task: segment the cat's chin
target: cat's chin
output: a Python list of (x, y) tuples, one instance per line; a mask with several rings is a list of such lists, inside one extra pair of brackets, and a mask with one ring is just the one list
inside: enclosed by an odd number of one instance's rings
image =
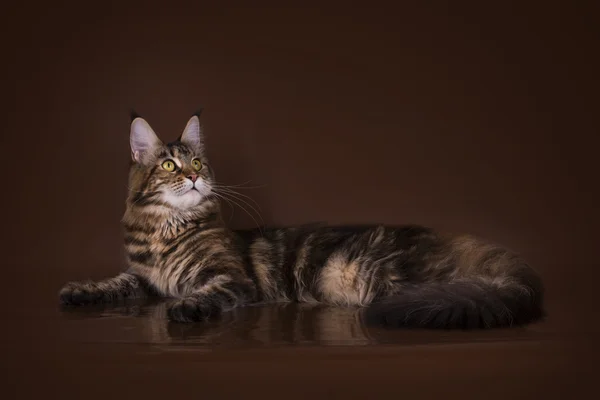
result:
[(190, 209), (197, 206), (201, 204), (205, 196), (195, 189), (192, 189), (184, 194), (180, 195), (169, 193), (163, 194), (163, 200), (167, 203), (176, 208), (184, 210)]

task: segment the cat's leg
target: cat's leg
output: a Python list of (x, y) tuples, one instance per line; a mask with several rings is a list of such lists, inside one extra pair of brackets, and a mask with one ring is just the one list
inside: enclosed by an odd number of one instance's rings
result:
[(75, 306), (88, 304), (116, 302), (122, 300), (146, 297), (149, 293), (148, 287), (144, 281), (137, 276), (127, 273), (122, 273), (114, 277), (98, 281), (69, 282), (60, 290), (59, 295), (61, 304)]
[(169, 308), (167, 312), (169, 320), (180, 322), (185, 322), (204, 321), (217, 317), (223, 312), (248, 304), (255, 297), (255, 287), (249, 279), (237, 279), (231, 275), (224, 274), (214, 276), (200, 287), (193, 291), (187, 296), (174, 302)]

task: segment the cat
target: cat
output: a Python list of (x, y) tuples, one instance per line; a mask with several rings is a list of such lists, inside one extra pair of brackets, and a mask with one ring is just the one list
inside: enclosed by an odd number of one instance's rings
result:
[(117, 302), (148, 296), (173, 298), (166, 313), (169, 320), (184, 323), (210, 321), (235, 308), (253, 304), (281, 302), (316, 302), (339, 307), (358, 307), (365, 323), (398, 328), (453, 329), (485, 329), (527, 325), (545, 317), (543, 302), (544, 289), (540, 275), (517, 254), (506, 248), (470, 235), (444, 235), (428, 227), (417, 225), (396, 226), (381, 224), (354, 226), (318, 224), (233, 230), (227, 227), (221, 215), (218, 185), (206, 154), (204, 135), (200, 125), (199, 112), (189, 119), (178, 140), (164, 144), (144, 118), (134, 113), (130, 126), (131, 161), (126, 209), (122, 220), (128, 269), (113, 277), (99, 281), (69, 282), (60, 291), (59, 296), (62, 306)]

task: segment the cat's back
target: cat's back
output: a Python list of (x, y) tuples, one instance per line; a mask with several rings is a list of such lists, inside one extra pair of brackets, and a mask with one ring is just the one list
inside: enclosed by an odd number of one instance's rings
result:
[(247, 268), (266, 300), (289, 300), (312, 301), (319, 291), (312, 286), (321, 274), (321, 270), (336, 260), (344, 260), (344, 265), (350, 265), (353, 260), (360, 259), (362, 264), (367, 265), (383, 260), (396, 265), (405, 264), (411, 268), (419, 268), (429, 253), (436, 252), (443, 242), (432, 229), (417, 225), (402, 225), (398, 226), (379, 224), (334, 225), (323, 223), (310, 223), (301, 225), (282, 227), (276, 226), (235, 230), (238, 251), (242, 254)]
[(408, 248), (415, 245), (434, 245), (441, 242), (441, 235), (431, 228), (421, 225), (408, 224), (404, 225), (376, 224), (341, 224), (337, 225), (318, 222), (305, 224), (289, 226), (270, 226), (247, 229), (238, 229), (233, 231), (237, 238), (237, 244), (243, 251), (248, 251), (253, 247), (259, 247), (280, 252), (287, 250), (300, 251), (303, 246), (310, 246), (325, 250), (330, 247), (337, 247), (341, 244), (354, 245), (356, 250), (360, 249), (392, 246), (396, 248)]

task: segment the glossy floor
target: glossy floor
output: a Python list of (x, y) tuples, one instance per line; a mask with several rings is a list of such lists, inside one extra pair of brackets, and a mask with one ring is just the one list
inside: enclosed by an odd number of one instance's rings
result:
[(165, 316), (167, 301), (144, 302), (122, 306), (81, 308), (64, 311), (47, 301), (36, 306), (6, 307), (4, 332), (8, 334), (3, 376), (8, 380), (8, 398), (35, 398), (44, 395), (78, 398), (155, 398), (181, 396), (188, 398), (374, 398), (448, 398), (503, 399), (569, 398), (591, 384), (594, 370), (585, 364), (596, 348), (597, 329), (576, 323), (581, 320), (563, 301), (551, 305), (551, 315), (547, 321), (522, 329), (469, 332), (394, 331), (364, 326), (357, 317), (355, 310), (297, 304), (252, 307), (231, 313), (218, 323), (185, 325), (168, 322)]

